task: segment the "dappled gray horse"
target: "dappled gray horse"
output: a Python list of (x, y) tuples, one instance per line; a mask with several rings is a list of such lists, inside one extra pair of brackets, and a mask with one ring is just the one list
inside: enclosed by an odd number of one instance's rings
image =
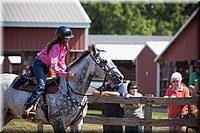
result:
[[(92, 52), (87, 51), (79, 58), (73, 62), (68, 66), (68, 72), (74, 74), (78, 80), (78, 82), (71, 81), (67, 81), (65, 77), (60, 77), (59, 90), (55, 93), (51, 94), (47, 94), (46, 98), (48, 102), (48, 120), (45, 114), (41, 107), (44, 102), (45, 101), (40, 99), (36, 112), (36, 116), (32, 119), (24, 119), (27, 121), (34, 123), (49, 124), (53, 126), (54, 132), (66, 132), (66, 128), (70, 126), (71, 128), (71, 132), (76, 132), (80, 131), (83, 123), (83, 119), (86, 115), (87, 109), (87, 92), (93, 76), (96, 76), (104, 79), (109, 78), (116, 84), (122, 84), (123, 76), (114, 64), (111, 59), (108, 58), (105, 51), (99, 50), (94, 46), (92, 46)], [(29, 92), (18, 90), (13, 88), (13, 83), (8, 87), (4, 86), (3, 93), (4, 97), (3, 118), (3, 127), (11, 120), (16, 117), (21, 118), (23, 113), (24, 104), (30, 96), (32, 94)]]

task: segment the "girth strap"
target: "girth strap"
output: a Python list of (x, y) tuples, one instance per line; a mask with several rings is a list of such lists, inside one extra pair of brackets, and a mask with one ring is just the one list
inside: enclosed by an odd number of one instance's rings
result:
[(41, 108), (44, 112), (46, 120), (49, 122), (48, 108), (48, 102), (46, 94), (41, 95), (43, 96), (43, 100), (44, 102), (42, 106), (41, 107)]

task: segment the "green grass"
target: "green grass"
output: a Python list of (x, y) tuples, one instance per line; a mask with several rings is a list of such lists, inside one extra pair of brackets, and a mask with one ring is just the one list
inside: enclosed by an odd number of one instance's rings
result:
[[(1, 133), (28, 133), (37, 132), (37, 124), (35, 124), (29, 123), (21, 119), (15, 119), (9, 122)], [(82, 132), (92, 133), (93, 132), (102, 132), (103, 130), (102, 125), (100, 124), (84, 124), (82, 130)], [(52, 129), (51, 125), (44, 125), (43, 128), (43, 132), (46, 133), (52, 133), (53, 131), (53, 127)], [(68, 127), (67, 132), (70, 132), (70, 128), (69, 129)]]
[(157, 119), (168, 119), (167, 113), (153, 112), (152, 114), (152, 118)]
[(102, 115), (102, 111), (98, 110), (88, 110), (87, 114), (90, 115)]

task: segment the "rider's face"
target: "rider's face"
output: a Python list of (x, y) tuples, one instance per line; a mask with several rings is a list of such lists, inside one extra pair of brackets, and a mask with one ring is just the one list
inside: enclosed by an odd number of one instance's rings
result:
[(64, 45), (68, 45), (68, 44), (70, 40), (69, 38), (63, 38), (62, 41), (63, 46)]

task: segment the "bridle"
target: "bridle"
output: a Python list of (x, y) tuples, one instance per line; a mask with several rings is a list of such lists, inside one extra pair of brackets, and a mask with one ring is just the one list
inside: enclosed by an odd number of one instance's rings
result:
[[(100, 93), (99, 98), (103, 90), (104, 87), (105, 89), (105, 84), (107, 80), (108, 75), (110, 75), (110, 71), (116, 68), (118, 68), (114, 65), (111, 69), (110, 67), (107, 71), (106, 68), (106, 67), (101, 65), (101, 60), (94, 59), (96, 58), (91, 54), (90, 55), (97, 65), (98, 65), (104, 70), (105, 74), (104, 80), (101, 86), (97, 88), (94, 89), (100, 89)], [(83, 94), (79, 93), (74, 91), (70, 85), (69, 84), (67, 79), (67, 89), (68, 87), (71, 91), (72, 92), (75, 94), (82, 96), (92, 96), (92, 93), (91, 95)]]

